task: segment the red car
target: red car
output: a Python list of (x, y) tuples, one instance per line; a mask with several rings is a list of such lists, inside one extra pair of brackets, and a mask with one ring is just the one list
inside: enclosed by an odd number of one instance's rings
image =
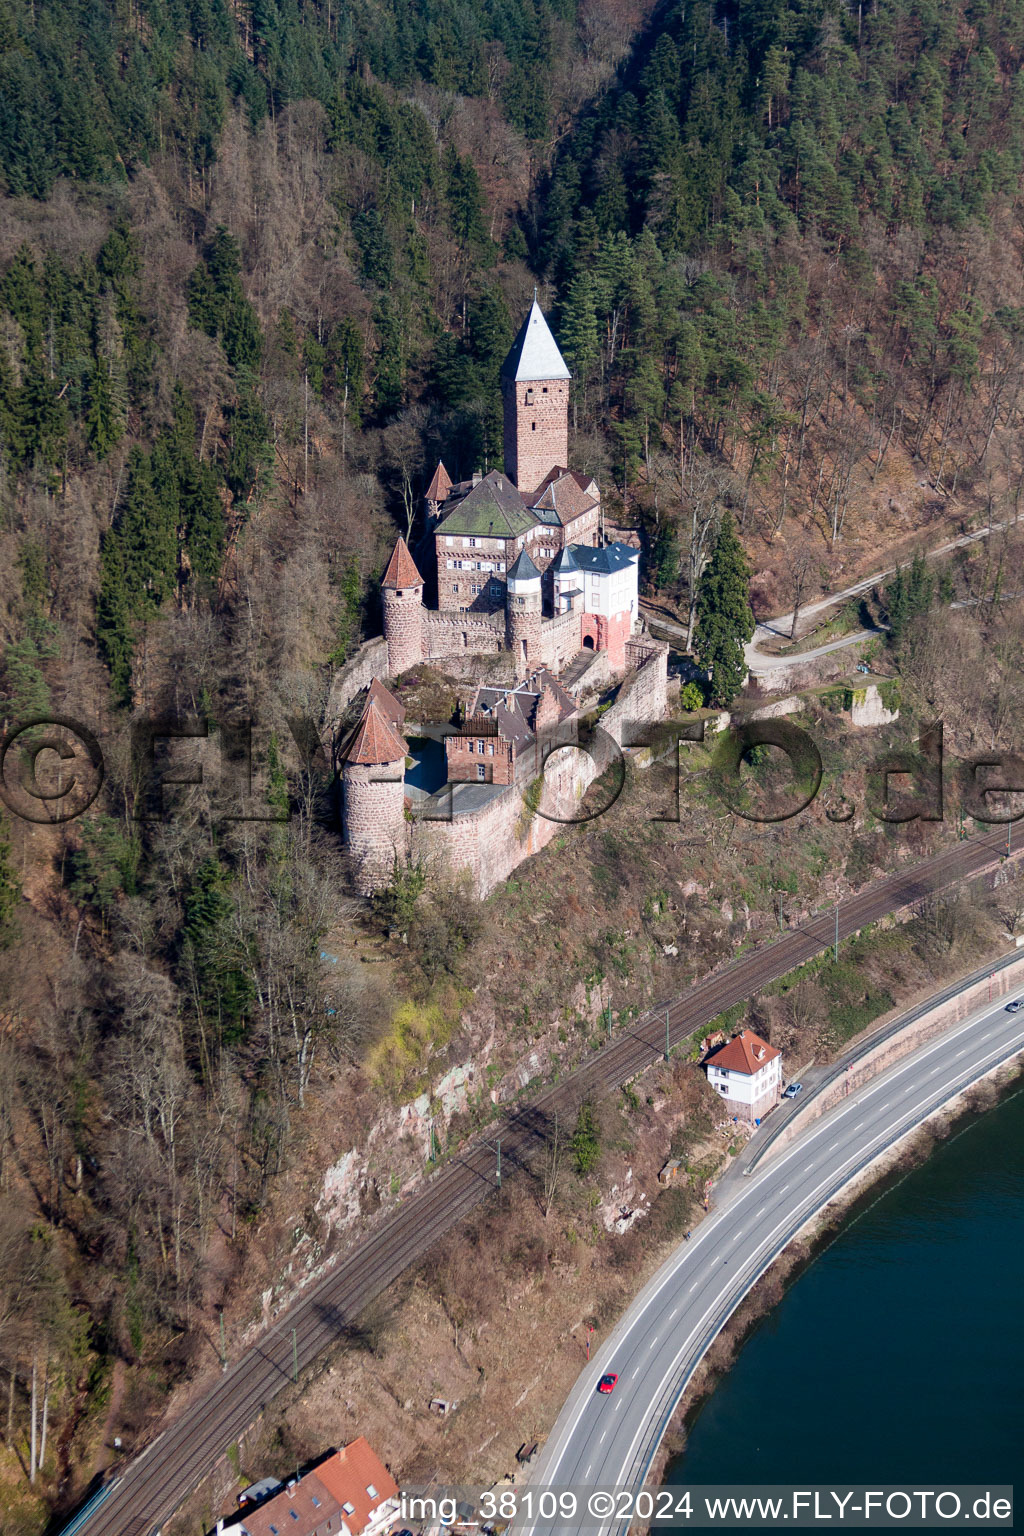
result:
[(618, 1375), (614, 1373), (603, 1375), (598, 1384), (598, 1392), (606, 1395), (612, 1393), (618, 1381)]

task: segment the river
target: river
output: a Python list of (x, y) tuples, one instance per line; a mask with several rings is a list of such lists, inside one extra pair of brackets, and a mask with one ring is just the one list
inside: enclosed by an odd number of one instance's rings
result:
[(964, 1123), (919, 1168), (871, 1192), (749, 1337), (734, 1364), (690, 1422), (687, 1448), (670, 1466), (666, 1481), (691, 1485), (846, 1484), (949, 1486), (959, 1483), (1009, 1483), (1022, 1465), (1024, 1354), (1024, 1089), (995, 1108)]

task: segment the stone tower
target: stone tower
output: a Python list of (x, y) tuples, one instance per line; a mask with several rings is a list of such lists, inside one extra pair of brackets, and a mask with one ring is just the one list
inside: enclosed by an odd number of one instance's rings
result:
[(507, 573), (506, 626), (506, 644), (513, 656), (516, 679), (523, 679), (531, 668), (541, 664), (542, 589), (540, 572), (524, 549)]
[(504, 470), (520, 492), (526, 496), (537, 490), (552, 468), (568, 466), (568, 414), (570, 373), (535, 298), (530, 312), (510, 350), (501, 370), (504, 426)]
[(423, 579), (417, 569), (404, 539), (400, 535), (382, 581), (383, 625), (388, 648), (388, 677), (395, 677), (425, 659), (424, 633), (425, 615), (423, 604)]
[(389, 882), (396, 859), (402, 864), (408, 855), (409, 825), (405, 817), (405, 772), (406, 744), (393, 721), (389, 719), (377, 696), (370, 695), (353, 736), (342, 752), (343, 838), (351, 856), (354, 887), (364, 897)]

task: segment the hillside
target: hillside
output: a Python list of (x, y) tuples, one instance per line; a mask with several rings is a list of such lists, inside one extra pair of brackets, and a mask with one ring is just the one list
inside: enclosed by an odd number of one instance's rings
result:
[[(380, 624), (379, 579), (396, 534), (422, 536), (422, 493), (440, 453), (455, 477), (501, 460), (499, 365), (537, 284), (574, 373), (570, 458), (599, 477), (609, 518), (639, 531), (648, 596), (686, 619), (722, 511), (731, 510), (752, 562), (754, 607), (784, 610), (960, 523), (1015, 515), (1022, 488), (1024, 3), (798, 0), (700, 6), (585, 0), (428, 0), (428, 4), (1, 0), (0, 27), (0, 672), (3, 724), (61, 713), (101, 738), (107, 777), (87, 815), (56, 825), (0, 814), (0, 1363), (11, 1401), (0, 1471), (20, 1491), (34, 1368), (51, 1438), (21, 1529), (37, 1532), (104, 1465), (112, 1432), (141, 1433), (208, 1358), (218, 1304), (240, 1334), (296, 1237), (320, 1231), (312, 1205), (326, 1170), (466, 1046), (511, 1079), (542, 1035), (554, 1056), (583, 1051), (605, 995), (622, 1017), (772, 925), (779, 877), (798, 878), (806, 907), (884, 867), (892, 845), (875, 825), (843, 843), (832, 824), (808, 827), (792, 859), (731, 836), (701, 790), (690, 805), (696, 830), (650, 831), (646, 800), (555, 846), (485, 906), (460, 889), (392, 891), (391, 928), (348, 896), (329, 765), (312, 749), (335, 671)], [(966, 557), (945, 582), (967, 608), (912, 611), (883, 665), (902, 674), (912, 711), (948, 710), (959, 748), (1003, 740), (1017, 705), (1021, 638), (1004, 577), (1021, 559), (1014, 538)], [(254, 719), (255, 792), (280, 822), (224, 822), (205, 785), (179, 791), (163, 820), (140, 817), (139, 720), (161, 715)], [(825, 1004), (816, 992), (783, 1026), (813, 1049)]]

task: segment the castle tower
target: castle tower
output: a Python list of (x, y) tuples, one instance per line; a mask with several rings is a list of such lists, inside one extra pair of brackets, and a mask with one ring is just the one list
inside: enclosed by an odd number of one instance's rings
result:
[(583, 580), (576, 560), (570, 547), (566, 546), (559, 553), (551, 567), (553, 586), (554, 611), (556, 615), (574, 611), (581, 602), (583, 595)]
[(390, 880), (396, 857), (401, 864), (408, 855), (409, 825), (405, 818), (405, 773), (406, 743), (375, 697), (370, 696), (352, 738), (342, 752), (343, 838), (351, 856), (355, 889), (366, 897)]
[(404, 539), (400, 535), (382, 581), (383, 625), (388, 648), (388, 675), (393, 678), (425, 659), (424, 629), (423, 582)]
[(442, 461), (439, 460), (437, 467), (425, 493), (425, 504), (428, 532), (432, 529), (438, 518), (441, 508), (452, 488), (452, 481)]
[(506, 625), (506, 645), (513, 655), (516, 679), (523, 679), (532, 668), (541, 664), (542, 590), (540, 572), (524, 549), (507, 573)]
[(522, 494), (535, 492), (553, 468), (568, 466), (568, 415), (570, 374), (536, 299), (506, 358), (501, 371), (504, 424), (504, 470)]

